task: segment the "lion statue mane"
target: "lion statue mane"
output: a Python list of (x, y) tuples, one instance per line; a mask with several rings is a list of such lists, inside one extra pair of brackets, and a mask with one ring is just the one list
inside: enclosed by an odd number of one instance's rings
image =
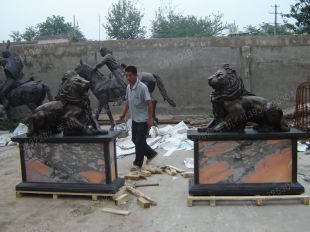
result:
[(101, 129), (98, 123), (92, 115), (89, 97), (89, 81), (88, 81), (81, 77), (73, 71), (65, 73), (65, 74), (60, 85), (58, 94), (55, 99), (56, 100), (44, 104), (36, 108), (34, 112), (27, 122), (28, 128), (27, 136), (40, 135), (49, 135), (63, 132), (63, 135), (92, 135), (107, 134), (108, 132)]
[(283, 111), (278, 106), (264, 98), (255, 95), (245, 89), (242, 79), (238, 75), (228, 64), (224, 64), (215, 74), (208, 78), (209, 85), (213, 88), (213, 92), (211, 94), (211, 101), (213, 108), (214, 119), (204, 128), (199, 128), (198, 131), (203, 132), (209, 131), (210, 132), (240, 132), (244, 131), (246, 124), (250, 122), (255, 124), (254, 129), (261, 131), (268, 132), (275, 131), (280, 132), (289, 131), (289, 127), (283, 117)]

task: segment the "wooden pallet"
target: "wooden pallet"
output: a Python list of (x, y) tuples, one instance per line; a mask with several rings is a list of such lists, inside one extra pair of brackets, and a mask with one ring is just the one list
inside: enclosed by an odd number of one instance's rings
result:
[(92, 201), (97, 201), (99, 196), (107, 199), (112, 199), (114, 195), (114, 194), (96, 193), (80, 193), (62, 192), (53, 192), (27, 191), (16, 191), (16, 197), (19, 198), (25, 195), (50, 195), (54, 198), (52, 199), (58, 199), (60, 195), (61, 196), (72, 196), (91, 197)]
[(261, 206), (264, 205), (264, 202), (269, 201), (281, 201), (298, 200), (305, 205), (309, 205), (310, 201), (310, 197), (307, 195), (298, 195), (268, 196), (193, 196), (189, 195), (187, 199), (187, 204), (189, 207), (193, 207), (193, 202), (202, 201), (208, 201), (210, 206), (216, 206), (217, 201), (254, 201), (257, 206)]

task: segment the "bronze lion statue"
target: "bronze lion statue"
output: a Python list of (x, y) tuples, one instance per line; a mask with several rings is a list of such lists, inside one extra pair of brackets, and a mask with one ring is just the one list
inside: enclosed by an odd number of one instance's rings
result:
[(37, 107), (32, 115), (27, 121), (28, 129), (27, 136), (40, 135), (49, 135), (63, 132), (63, 135), (90, 135), (107, 134), (107, 131), (101, 130), (98, 123), (92, 115), (89, 97), (89, 81), (79, 76), (74, 72), (69, 72), (64, 75), (61, 85), (60, 85), (58, 94), (54, 101), (49, 102)]
[(269, 132), (273, 131), (282, 132), (289, 131), (289, 127), (283, 117), (283, 111), (278, 106), (264, 98), (255, 95), (245, 89), (242, 79), (238, 75), (227, 63), (221, 68), (215, 74), (208, 78), (208, 83), (213, 89), (211, 96), (211, 103), (212, 101), (214, 119), (204, 128), (199, 128), (198, 131), (203, 132), (240, 132), (244, 131), (246, 124), (250, 122), (255, 124), (254, 129), (264, 132)]

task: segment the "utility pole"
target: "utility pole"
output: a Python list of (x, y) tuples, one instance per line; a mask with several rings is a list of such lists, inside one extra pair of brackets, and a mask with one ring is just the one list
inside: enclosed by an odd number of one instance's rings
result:
[(274, 14), (275, 18), (274, 19), (274, 35), (277, 35), (278, 19), (278, 14), (281, 14), (278, 12), (278, 8), (281, 6), (276, 4), (271, 6), (272, 7), (275, 9), (274, 12), (273, 12), (269, 14)]
[(99, 31), (99, 42), (101, 38), (100, 38), (101, 24), (101, 16), (99, 14), (99, 29), (98, 27)]
[(76, 23), (75, 14), (73, 17), (73, 23), (74, 29), (76, 27)]

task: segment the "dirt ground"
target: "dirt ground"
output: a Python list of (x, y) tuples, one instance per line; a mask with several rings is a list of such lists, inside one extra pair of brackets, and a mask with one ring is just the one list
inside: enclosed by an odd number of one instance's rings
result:
[[(159, 187), (148, 187), (139, 189), (158, 202), (158, 206), (147, 209), (143, 209), (138, 206), (135, 197), (131, 196), (129, 202), (120, 208), (131, 211), (130, 216), (120, 216), (102, 212), (103, 207), (117, 208), (112, 201), (105, 200), (93, 201), (89, 198), (69, 197), (61, 197), (54, 201), (51, 196), (28, 196), (16, 199), (14, 188), (21, 180), (18, 147), (6, 147), (0, 149), (0, 232), (12, 232), (21, 231), (25, 232), (76, 231), (104, 232), (133, 231), (137, 232), (196, 231), (220, 232), (227, 231), (257, 231), (261, 232), (310, 231), (310, 208), (301, 204), (272, 204), (259, 207), (249, 203), (240, 203), (236, 205), (223, 205), (214, 207), (202, 206), (187, 207), (186, 200), (188, 193), (188, 180), (180, 176), (172, 177), (165, 174), (151, 176), (148, 181), (161, 183)], [(192, 151), (179, 151), (174, 153), (169, 157), (163, 157), (164, 151), (159, 150), (160, 156), (152, 163), (160, 165), (170, 164), (185, 169), (183, 160), (188, 157), (192, 157)], [(310, 156), (299, 153), (299, 172), (310, 177)], [(134, 156), (129, 156), (118, 160), (119, 170), (120, 175), (127, 174)], [(300, 182), (307, 188), (305, 192), (309, 194), (310, 184), (300, 179)]]

